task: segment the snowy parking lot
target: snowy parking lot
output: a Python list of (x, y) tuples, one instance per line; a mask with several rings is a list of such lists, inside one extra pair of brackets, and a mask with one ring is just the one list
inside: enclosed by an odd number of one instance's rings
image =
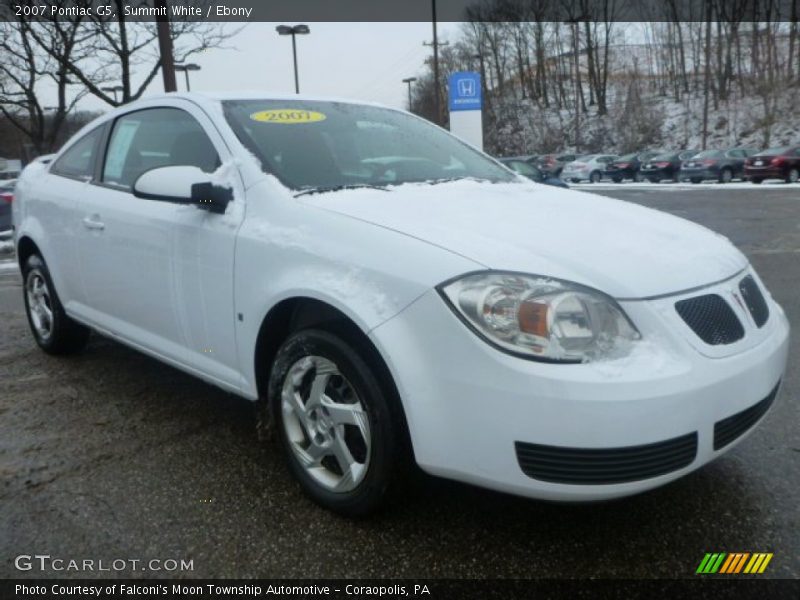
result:
[[(13, 257), (0, 253), (0, 375), (3, 391), (0, 395), (0, 510), (3, 514), (0, 547), (6, 557), (24, 552), (79, 557), (168, 557), (194, 559), (192, 577), (537, 577), (691, 577), (705, 552), (734, 550), (775, 553), (765, 577), (800, 578), (800, 539), (796, 534), (800, 478), (797, 426), (800, 415), (800, 341), (794, 336), (782, 397), (761, 427), (723, 458), (662, 489), (619, 501), (579, 506), (536, 502), (422, 476), (391, 501), (389, 509), (374, 519), (358, 522), (337, 518), (310, 503), (288, 476), (276, 445), (258, 445), (250, 404), (98, 335), (84, 354), (65, 360), (45, 355), (36, 347), (25, 323), (20, 280)], [(745, 252), (797, 330), (800, 326), (800, 223), (797, 217), (800, 186), (780, 183), (685, 184), (603, 183), (571, 187), (653, 207), (698, 222), (724, 235)], [(0, 577), (16, 576), (11, 560), (0, 566)]]

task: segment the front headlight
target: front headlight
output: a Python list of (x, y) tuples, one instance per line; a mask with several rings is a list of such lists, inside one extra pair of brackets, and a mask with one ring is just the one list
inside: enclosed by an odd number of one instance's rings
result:
[(528, 358), (556, 362), (585, 362), (607, 360), (624, 356), (630, 352), (632, 342), (642, 337), (614, 299), (595, 290), (577, 284), (539, 276), (500, 272), (482, 272), (467, 275), (440, 285), (438, 290), (458, 316), (487, 341), (505, 351)]

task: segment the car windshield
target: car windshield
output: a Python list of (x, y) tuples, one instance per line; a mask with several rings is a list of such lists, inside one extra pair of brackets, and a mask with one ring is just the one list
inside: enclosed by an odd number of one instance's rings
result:
[(774, 148), (769, 148), (758, 153), (758, 155), (780, 155), (788, 152), (792, 147), (776, 147)]
[(700, 152), (692, 157), (695, 158), (701, 159), (704, 158), (718, 158), (723, 156), (723, 152), (718, 150), (707, 150)]
[(403, 112), (379, 107), (335, 102), (296, 100), (238, 100), (223, 102), (224, 115), (239, 139), (261, 162), (263, 170), (274, 175), (283, 183), (296, 190), (317, 189), (339, 189), (354, 186), (382, 186), (416, 182), (431, 182), (470, 178), (494, 182), (517, 182), (514, 175), (469, 146), (431, 124)]

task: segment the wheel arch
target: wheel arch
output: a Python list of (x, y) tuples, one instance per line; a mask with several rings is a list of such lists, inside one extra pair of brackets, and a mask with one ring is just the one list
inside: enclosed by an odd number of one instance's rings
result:
[(275, 357), (282, 344), (293, 332), (310, 328), (321, 328), (335, 333), (353, 346), (376, 372), (384, 389), (396, 411), (394, 417), (402, 428), (403, 445), (411, 451), (410, 435), (402, 400), (389, 367), (378, 349), (359, 325), (345, 313), (331, 304), (315, 298), (304, 296), (296, 296), (281, 300), (270, 309), (261, 322), (256, 340), (253, 365), (259, 402), (264, 410), (258, 411), (265, 416), (269, 414), (269, 404), (272, 399), (267, 397), (268, 384)]
[(30, 255), (37, 254), (44, 258), (39, 247), (29, 235), (22, 235), (17, 242), (17, 259), (21, 272)]

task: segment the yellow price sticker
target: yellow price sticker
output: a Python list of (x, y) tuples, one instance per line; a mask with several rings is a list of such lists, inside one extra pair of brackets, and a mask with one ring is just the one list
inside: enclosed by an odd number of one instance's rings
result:
[(326, 115), (321, 112), (298, 109), (273, 109), (251, 113), (250, 119), (258, 122), (282, 124), (293, 124), (318, 122), (326, 119)]

